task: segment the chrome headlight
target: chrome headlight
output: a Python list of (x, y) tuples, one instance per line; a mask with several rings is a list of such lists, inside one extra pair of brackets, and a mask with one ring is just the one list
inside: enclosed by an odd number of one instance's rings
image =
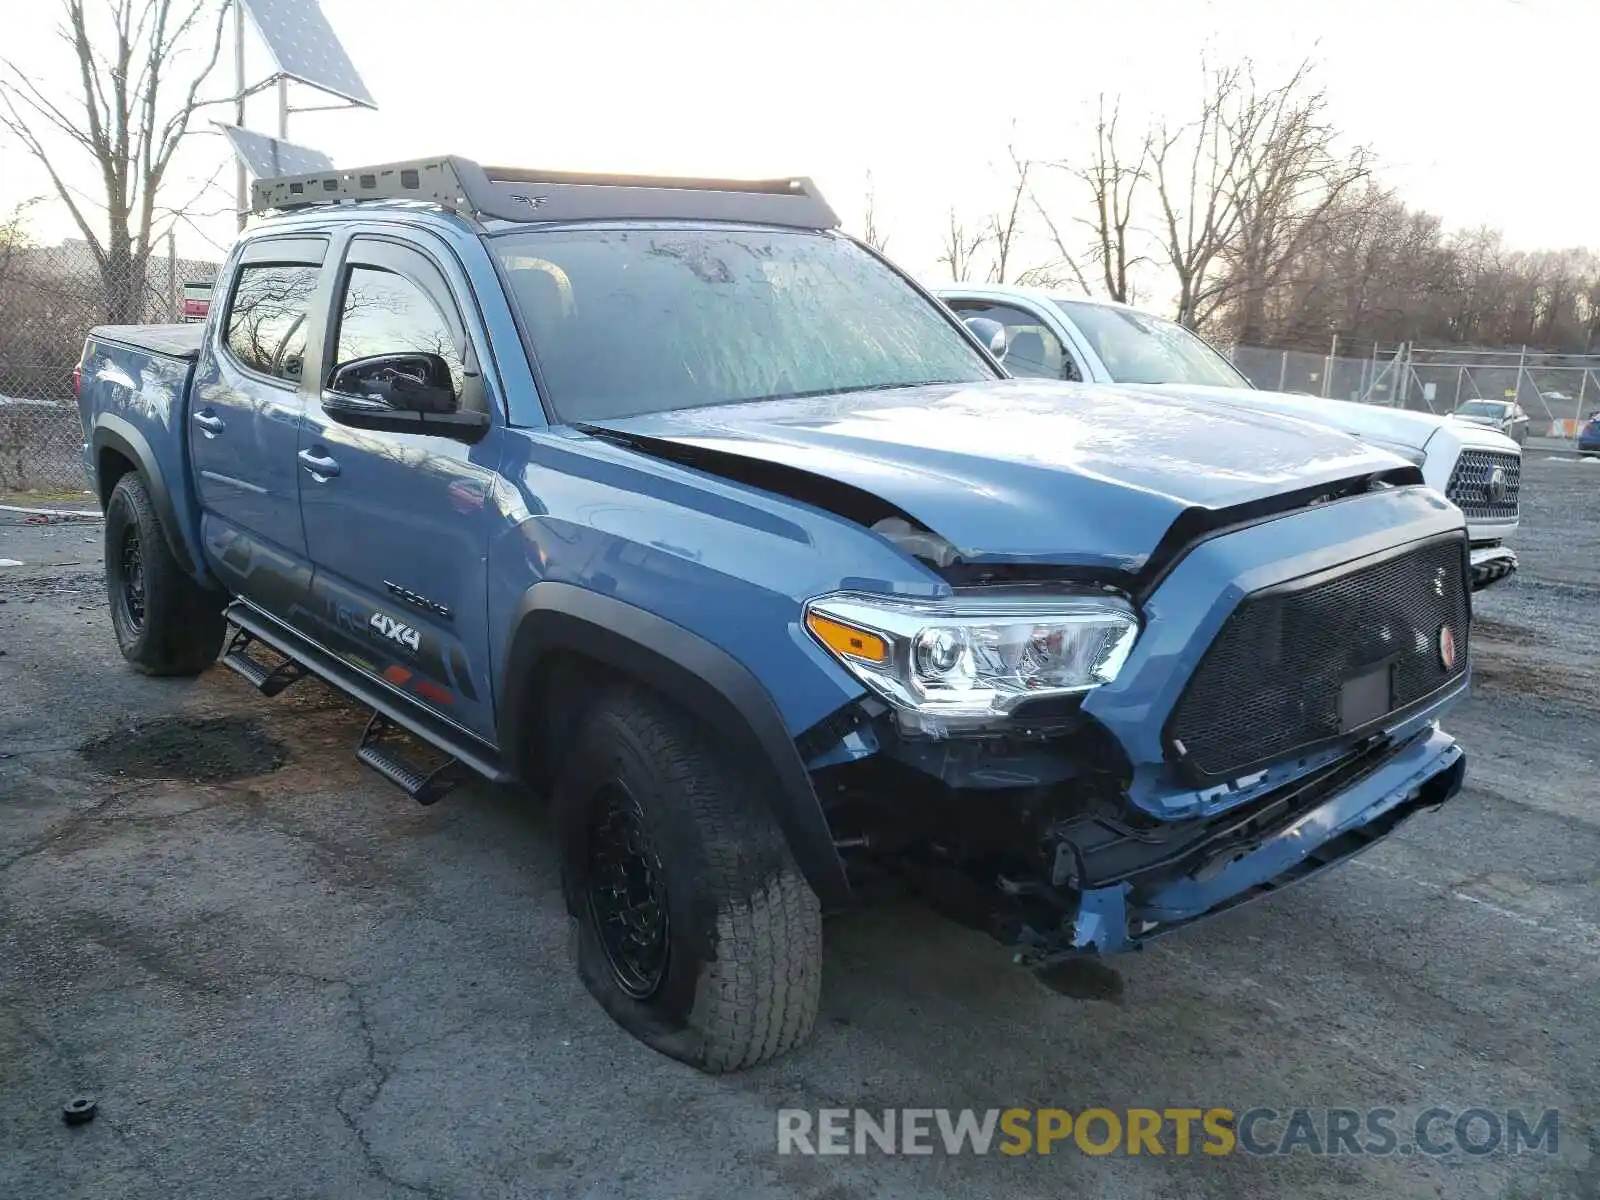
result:
[(860, 680), (895, 707), (903, 727), (935, 737), (981, 729), (1005, 718), (1023, 701), (1084, 693), (1114, 679), (1127, 659), (1138, 632), (1138, 617), (1130, 605), (1118, 597), (968, 593), (937, 600), (919, 600), (839, 592), (812, 600), (806, 606), (805, 621), (808, 631)]

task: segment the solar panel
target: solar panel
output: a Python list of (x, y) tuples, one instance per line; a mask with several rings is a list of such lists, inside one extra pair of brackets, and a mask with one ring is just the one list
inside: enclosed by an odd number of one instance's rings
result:
[(333, 166), (331, 159), (320, 151), (220, 122), (214, 122), (226, 137), (251, 176), (259, 180), (331, 170)]
[(281, 74), (365, 107), (377, 108), (374, 100), (315, 0), (241, 0)]

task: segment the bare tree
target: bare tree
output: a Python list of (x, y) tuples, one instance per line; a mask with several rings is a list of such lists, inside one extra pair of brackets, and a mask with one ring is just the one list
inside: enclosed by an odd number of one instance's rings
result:
[[(173, 158), (202, 102), (199, 91), (219, 60), (226, 0), (63, 0), (64, 23), (58, 32), (75, 59), (74, 84), (69, 89), (39, 81), (10, 58), (0, 57), (0, 122), (44, 168), (55, 192), (69, 211), (92, 251), (103, 283), (106, 319), (115, 322), (139, 319), (151, 250), (164, 234), (159, 206)], [(99, 195), (93, 201), (71, 184), (73, 158), (91, 163), (100, 181)], [(103, 211), (103, 233), (92, 218), (94, 208)]]
[(987, 223), (987, 235), (994, 248), (993, 257), (988, 276), (990, 282), (1003, 284), (1009, 282), (1007, 278), (1022, 227), (1021, 216), (1025, 199), (1029, 196), (1029, 175), (1033, 165), (1031, 161), (1018, 155), (1015, 144), (1006, 146), (1011, 169), (1008, 204), (1001, 210), (991, 215)]
[(1019, 277), (1019, 282), (1038, 282), (1040, 286), (1058, 286), (1068, 278), (1075, 283), (1086, 297), (1093, 294), (1085, 274), (1078, 261), (1078, 257), (1068, 245), (1061, 231), (1042, 202), (1035, 196), (1030, 197), (1038, 214), (1057, 253), (1057, 259), (1047, 264), (1033, 268), (1023, 274), (1033, 279)]
[(877, 220), (876, 205), (876, 194), (871, 172), (867, 171), (862, 240), (879, 254), (887, 254), (888, 242), (888, 235), (880, 230)]
[(990, 239), (990, 230), (985, 226), (972, 231), (958, 216), (953, 205), (949, 212), (949, 223), (942, 240), (942, 249), (937, 261), (947, 266), (953, 282), (965, 282), (970, 281), (976, 258)]
[(1370, 176), (1370, 154), (1363, 148), (1340, 152), (1338, 132), (1325, 117), (1326, 95), (1322, 89), (1310, 90), (1310, 63), (1303, 63), (1283, 85), (1258, 95), (1252, 90), (1239, 105), (1222, 111), (1226, 135), (1237, 151), (1228, 185), (1236, 224), (1236, 236), (1225, 249), (1218, 301), (1232, 307), (1235, 334), (1248, 345), (1260, 341), (1267, 297), (1299, 256), (1327, 230), (1325, 219)]
[[(1106, 96), (1100, 96), (1098, 106), (1095, 149), (1086, 167), (1063, 161), (1050, 164), (1056, 170), (1066, 172), (1087, 189), (1090, 217), (1074, 216), (1073, 221), (1087, 230), (1090, 238), (1089, 257), (1100, 266), (1104, 291), (1113, 301), (1130, 302), (1135, 294), (1130, 272), (1146, 259), (1133, 248), (1137, 230), (1132, 224), (1140, 185), (1147, 180), (1146, 166), (1150, 151), (1149, 139), (1141, 140), (1136, 152), (1130, 153), (1118, 135), (1120, 104), (1114, 97), (1108, 114)], [(1079, 277), (1086, 294), (1090, 290), (1054, 221), (1038, 206), (1063, 259)]]
[(1251, 108), (1243, 67), (1206, 70), (1206, 92), (1198, 118), (1173, 130), (1164, 123), (1151, 132), (1147, 145), (1149, 167), (1156, 190), (1161, 220), (1156, 239), (1177, 284), (1176, 320), (1191, 328), (1199, 326), (1217, 304), (1220, 292), (1214, 273), (1237, 228), (1239, 216), (1231, 187), (1244, 149), (1231, 132), (1248, 124), (1242, 120), (1230, 120), (1230, 110)]

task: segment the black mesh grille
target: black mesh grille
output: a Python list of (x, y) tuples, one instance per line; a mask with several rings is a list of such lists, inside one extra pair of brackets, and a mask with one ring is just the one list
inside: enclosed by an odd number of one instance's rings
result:
[[(1521, 457), (1514, 453), (1474, 450), (1464, 450), (1458, 460), (1447, 486), (1447, 496), (1471, 519), (1515, 519), (1518, 515)], [(1497, 483), (1495, 473), (1497, 468), (1501, 472)]]
[[(1467, 660), (1468, 609), (1463, 541), (1452, 537), (1365, 565), (1260, 592), (1243, 600), (1209, 649), (1174, 710), (1166, 733), (1193, 769), (1208, 777), (1233, 777), (1348, 732), (1355, 718), (1371, 709), (1375, 688), (1384, 713), (1397, 711), (1433, 693), (1465, 672)], [(1441, 628), (1449, 626), (1455, 643), (1455, 666), (1446, 669), (1441, 656)], [(1357, 693), (1353, 700), (1345, 686), (1354, 680)]]

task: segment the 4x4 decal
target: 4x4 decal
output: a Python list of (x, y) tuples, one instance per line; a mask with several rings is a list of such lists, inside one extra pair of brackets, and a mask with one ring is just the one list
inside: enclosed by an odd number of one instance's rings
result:
[(381, 612), (374, 612), (368, 622), (370, 628), (415, 652), (420, 649), (421, 639), (419, 631)]

